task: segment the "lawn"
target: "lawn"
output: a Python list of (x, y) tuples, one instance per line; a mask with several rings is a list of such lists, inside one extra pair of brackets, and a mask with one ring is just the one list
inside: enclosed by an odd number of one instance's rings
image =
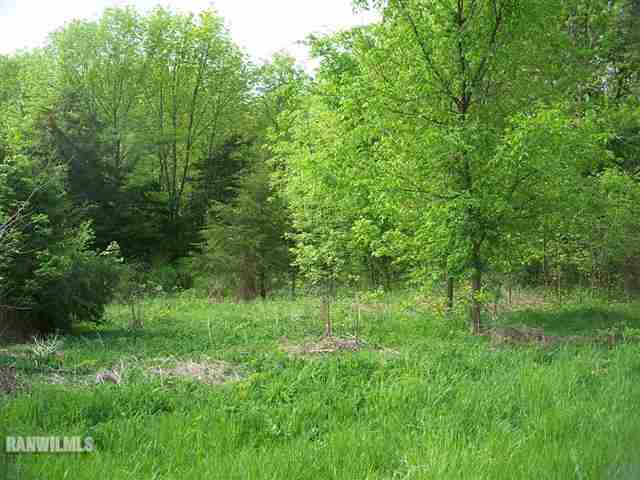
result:
[[(97, 448), (94, 453), (0, 455), (0, 478), (41, 479), (347, 479), (640, 479), (640, 345), (632, 341), (613, 346), (565, 343), (553, 346), (496, 344), (486, 337), (470, 337), (461, 319), (436, 314), (410, 299), (342, 300), (331, 309), (337, 341), (320, 341), (323, 331), (317, 300), (273, 301), (244, 304), (214, 304), (190, 295), (144, 301), (144, 328), (136, 330), (127, 329), (128, 308), (112, 305), (105, 325), (84, 328), (64, 338), (52, 354), (35, 356), (30, 345), (0, 346), (0, 364), (15, 364), (21, 389), (13, 396), (0, 396), (0, 436), (91, 435)], [(542, 327), (556, 334), (576, 335), (640, 324), (638, 305), (569, 305), (504, 313), (501, 323)], [(95, 383), (97, 373), (108, 370), (118, 375), (119, 383)]]

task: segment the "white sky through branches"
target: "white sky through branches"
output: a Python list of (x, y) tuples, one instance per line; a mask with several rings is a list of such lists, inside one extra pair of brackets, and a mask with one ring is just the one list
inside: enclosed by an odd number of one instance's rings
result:
[(45, 42), (48, 34), (74, 18), (96, 19), (106, 7), (132, 5), (142, 12), (146, 12), (159, 3), (177, 10), (197, 12), (212, 6), (224, 17), (234, 39), (242, 47), (255, 59), (267, 58), (276, 51), (287, 50), (308, 66), (308, 56), (305, 48), (297, 43), (311, 33), (325, 33), (366, 23), (373, 17), (361, 13), (355, 14), (349, 0), (163, 0), (0, 0), (0, 53), (7, 54), (21, 49), (42, 46)]

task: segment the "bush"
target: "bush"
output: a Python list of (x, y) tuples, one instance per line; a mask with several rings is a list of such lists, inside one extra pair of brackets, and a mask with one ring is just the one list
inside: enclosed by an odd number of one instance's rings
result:
[(118, 288), (117, 296), (118, 301), (125, 303), (129, 303), (133, 300), (148, 296), (153, 296), (165, 294), (169, 294), (188, 289), (193, 287), (193, 279), (186, 264), (180, 263), (176, 265), (170, 264), (162, 264), (158, 266), (152, 266), (148, 264), (139, 262), (129, 262), (123, 266)]
[(162, 288), (163, 292), (171, 293), (180, 288), (180, 275), (176, 267), (170, 264), (164, 264), (151, 269), (149, 273), (149, 281)]
[(102, 319), (106, 305), (113, 299), (121, 269), (118, 244), (111, 244), (108, 249), (101, 253), (90, 250), (89, 245), (94, 238), (89, 223), (84, 223), (71, 236), (50, 250), (46, 250), (38, 255), (38, 266), (33, 277), (27, 284), (37, 315), (50, 330), (68, 330), (73, 323), (84, 321), (98, 322)]
[(73, 209), (65, 193), (65, 170), (54, 166), (49, 166), (22, 154), (0, 159), (0, 221), (3, 234), (0, 239), (0, 304), (16, 307), (15, 311), (31, 311), (18, 319), (7, 334), (11, 336), (18, 333), (22, 336), (40, 332), (69, 329), (74, 322), (101, 320), (106, 304), (111, 300), (120, 270), (119, 249), (115, 244), (101, 254), (92, 250), (94, 235), (90, 223), (80, 223), (80, 213)]

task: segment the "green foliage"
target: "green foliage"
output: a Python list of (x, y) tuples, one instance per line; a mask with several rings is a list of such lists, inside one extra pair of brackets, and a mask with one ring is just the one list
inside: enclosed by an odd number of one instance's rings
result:
[[(326, 277), (345, 280), (355, 273), (362, 258), (386, 259), (424, 281), (446, 278), (472, 279), (472, 319), (476, 332), (479, 328), (482, 276), (493, 272), (514, 273), (539, 261), (548, 264), (548, 252), (540, 247), (551, 234), (561, 245), (570, 235), (577, 242), (571, 254), (583, 250), (588, 232), (572, 232), (572, 221), (607, 229), (609, 217), (630, 226), (636, 223), (608, 211), (604, 194), (590, 212), (582, 207), (600, 182), (585, 177), (587, 173), (610, 168), (613, 162), (630, 170), (635, 160), (634, 95), (627, 96), (631, 106), (622, 107), (611, 87), (616, 81), (629, 82), (632, 77), (595, 58), (612, 54), (621, 11), (598, 1), (588, 8), (583, 2), (539, 2), (530, 8), (518, 1), (440, 2), (416, 1), (356, 2), (381, 11), (381, 22), (311, 42), (322, 64), (314, 88), (304, 104), (290, 114), (292, 125), (275, 149), (286, 167), (280, 179), (294, 219), (297, 262), (312, 279)], [(617, 249), (621, 240), (635, 242), (632, 232), (623, 228), (607, 248)], [(628, 200), (619, 199), (620, 212), (627, 212)], [(636, 180), (627, 175), (625, 182), (632, 185)]]
[[(376, 166), (371, 164), (371, 171), (363, 177), (361, 167), (369, 158), (360, 130), (350, 130), (349, 120), (343, 121), (323, 100), (322, 95), (313, 95), (290, 117), (291, 127), (281, 136), (275, 148), (276, 156), (285, 166), (276, 176), (276, 180), (291, 212), (294, 228), (296, 262), (308, 280), (316, 284), (339, 281), (350, 282), (379, 273), (388, 279), (395, 273), (390, 260), (395, 252), (390, 251), (384, 237), (394, 226), (395, 218), (385, 215), (383, 200), (378, 196), (379, 190), (371, 181), (376, 174)], [(378, 283), (374, 277), (374, 285)]]
[[(389, 289), (403, 282), (447, 284), (448, 309), (457, 289), (467, 297), (474, 331), (479, 331), (482, 308), (499, 282), (553, 285), (557, 292), (576, 285), (631, 296), (640, 291), (640, 258), (637, 215), (640, 138), (638, 27), (640, 16), (635, 0), (546, 0), (528, 4), (518, 0), (454, 1), (412, 0), (357, 0), (354, 7), (377, 10), (380, 21), (327, 36), (309, 36), (308, 43), (321, 66), (311, 78), (284, 53), (255, 66), (232, 40), (222, 18), (213, 10), (189, 15), (158, 7), (143, 16), (131, 8), (108, 8), (99, 19), (73, 21), (52, 35), (46, 48), (0, 58), (0, 255), (1, 295), (15, 304), (51, 305), (51, 298), (74, 287), (71, 277), (87, 270), (108, 278), (89, 253), (117, 242), (125, 259), (145, 265), (145, 283), (169, 292), (191, 285), (191, 269), (220, 290), (235, 290), (250, 299), (302, 274), (307, 284), (333, 292), (339, 284)], [(101, 307), (86, 307), (81, 316), (98, 317)], [(81, 310), (81, 304), (65, 300), (65, 310)], [(90, 297), (86, 287), (78, 286), (82, 297)], [(96, 235), (87, 234), (89, 220)]]
[(212, 205), (209, 215), (209, 222), (203, 233), (206, 242), (203, 247), (202, 254), (194, 260), (201, 265), (200, 274), (205, 275), (214, 283), (218, 282), (237, 291), (238, 298), (251, 299), (259, 295), (265, 297), (283, 278), (291, 270), (289, 254), (289, 245), (286, 237), (289, 227), (287, 212), (280, 198), (274, 197), (267, 170), (259, 165), (253, 172), (245, 175), (242, 179), (233, 201), (228, 204), (218, 203)]
[[(5, 305), (32, 309), (23, 331), (65, 329), (75, 322), (100, 320), (106, 304), (110, 301), (117, 276), (117, 265), (110, 255), (100, 255), (92, 250), (93, 233), (89, 223), (81, 223), (65, 195), (65, 169), (51, 162), (46, 151), (40, 150), (33, 131), (34, 124), (29, 116), (22, 121), (15, 118), (7, 120), (6, 131), (14, 133), (0, 139), (4, 147), (0, 163), (0, 298)], [(23, 140), (22, 133), (33, 135), (31, 141)]]
[[(225, 151), (247, 135), (242, 129), (247, 108), (251, 78), (244, 57), (229, 37), (221, 18), (211, 10), (197, 16), (177, 13), (158, 7), (144, 18), (131, 8), (107, 9), (99, 21), (75, 21), (54, 34), (48, 51), (55, 63), (60, 98), (51, 106), (47, 122), (41, 126), (48, 135), (50, 146), (60, 160), (70, 165), (70, 192), (76, 204), (86, 209), (96, 228), (100, 248), (116, 239), (128, 258), (148, 261), (159, 254), (174, 260), (187, 254), (204, 220), (207, 202), (229, 186), (230, 176), (239, 170)], [(213, 187), (212, 182), (221, 182), (221, 188)]]
[(70, 232), (68, 237), (40, 252), (36, 255), (37, 267), (25, 286), (33, 304), (37, 316), (42, 319), (50, 329), (67, 329), (74, 323), (85, 321), (94, 322), (102, 320), (105, 307), (112, 299), (118, 279), (119, 251), (108, 250), (100, 254), (89, 249), (94, 236), (89, 224), (85, 223), (77, 229)]

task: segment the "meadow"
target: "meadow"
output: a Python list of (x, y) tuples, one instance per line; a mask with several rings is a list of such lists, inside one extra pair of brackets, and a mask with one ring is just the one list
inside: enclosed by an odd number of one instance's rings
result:
[[(19, 389), (11, 395), (0, 395), (0, 436), (73, 435), (93, 437), (97, 449), (93, 453), (0, 455), (0, 478), (23, 479), (330, 479), (629, 479), (640, 477), (640, 345), (635, 341), (640, 323), (638, 304), (569, 303), (526, 306), (498, 316), (498, 323), (540, 328), (560, 338), (615, 333), (616, 342), (511, 342), (485, 336), (471, 336), (460, 314), (441, 315), (412, 295), (338, 300), (331, 308), (335, 339), (324, 339), (318, 299), (278, 300), (240, 304), (212, 303), (193, 294), (147, 299), (137, 306), (145, 325), (130, 329), (130, 307), (114, 305), (109, 308), (106, 324), (82, 327), (71, 335), (51, 340), (50, 350), (38, 351), (32, 343), (0, 346), (0, 365), (15, 365)], [(117, 382), (96, 383), (96, 375), (104, 371), (117, 375)]]

